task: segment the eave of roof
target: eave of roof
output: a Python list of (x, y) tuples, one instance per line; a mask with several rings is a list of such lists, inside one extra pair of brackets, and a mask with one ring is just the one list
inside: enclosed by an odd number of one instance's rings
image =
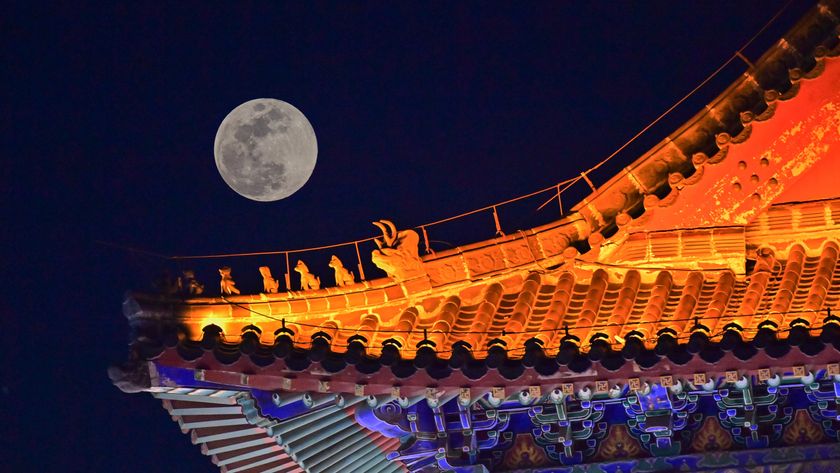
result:
[[(532, 446), (523, 450), (539, 455), (541, 447), (548, 456), (533, 467), (582, 462), (593, 467), (613, 458), (609, 453), (617, 440), (634, 444), (633, 459), (655, 458), (664, 465), (694, 464), (704, 452), (720, 450), (739, 457), (741, 463), (754, 464), (753, 454), (762, 455), (762, 448), (821, 443), (823, 450), (815, 458), (836, 459), (836, 393), (840, 367), (837, 363), (823, 368), (793, 365), (792, 369), (761, 368), (758, 372), (733, 369), (724, 373), (715, 372), (717, 368), (690, 376), (666, 371), (660, 379), (634, 377), (581, 386), (578, 379), (549, 390), (537, 384), (521, 390), (512, 385), (506, 387), (455, 389), (428, 387), (415, 393), (412, 386), (394, 388), (382, 394), (346, 393), (344, 407), (330, 406), (328, 402), (301, 408), (295, 404), (305, 386), (302, 382), (291, 393), (278, 390), (268, 393), (254, 386), (231, 388), (230, 375), (242, 377), (242, 373), (166, 367), (163, 358), (148, 365), (149, 388), (186, 430), (193, 429), (193, 441), (202, 444), (202, 452), (213, 456), (225, 471), (284, 471), (297, 468), (282, 454), (265, 453), (275, 439), (298, 460), (315, 459), (306, 469), (313, 471), (335, 471), (342, 464), (348, 469), (374, 460), (366, 471), (423, 471), (423, 465), (436, 464), (444, 471), (476, 464), (479, 471), (503, 471), (523, 464), (507, 457), (524, 432)], [(355, 428), (379, 432), (370, 439), (373, 455), (359, 456), (344, 447), (357, 441), (343, 442), (330, 434)], [(560, 450), (555, 440), (567, 429), (584, 429)], [(390, 465), (377, 459), (376, 447), (399, 449), (387, 456), (398, 461)], [(354, 420), (330, 414), (346, 412), (355, 405)], [(265, 411), (273, 404), (282, 412), (272, 419)], [(394, 440), (409, 435), (414, 439), (396, 446)], [(787, 457), (764, 457), (762, 461), (778, 463)], [(328, 400), (340, 396), (307, 393)], [(242, 382), (259, 384), (258, 375)], [(336, 387), (321, 384), (319, 392)], [(325, 446), (332, 448), (329, 455), (322, 455)], [(316, 445), (315, 455), (305, 452)], [(470, 439), (478, 437), (483, 441), (473, 444)], [(333, 443), (318, 440), (326, 435)], [(442, 423), (431, 420), (440, 414)], [(639, 434), (657, 432), (656, 437)]]
[[(796, 90), (812, 88), (804, 78), (828, 69), (827, 78), (814, 80), (819, 89), (837, 95), (832, 82), (840, 76), (839, 61), (826, 57), (840, 53), (840, 43), (836, 35), (839, 2), (827, 2), (814, 10), (782, 41), (762, 57), (751, 74), (739, 80), (706, 109), (660, 146), (641, 158), (579, 205), (576, 213), (555, 223), (518, 234), (459, 248), (452, 254), (442, 253), (425, 259), (424, 268), (428, 276), (400, 282), (384, 279), (361, 283), (349, 288), (331, 288), (309, 292), (164, 301), (151, 301), (159, 307), (127, 308), (132, 319), (170, 317), (175, 313), (181, 320), (200, 319), (205, 326), (224, 318), (248, 316), (250, 311), (275, 320), (284, 319), (291, 324), (302, 319), (310, 324), (323, 325), (325, 332), (353, 322), (362, 330), (388, 326), (404, 317), (408, 305), (416, 312), (415, 322), (432, 310), (445, 319), (447, 302), (461, 304), (476, 281), (518, 275), (527, 280), (527, 271), (541, 272), (559, 265), (570, 266), (583, 250), (585, 260), (613, 263), (602, 255), (601, 249), (626, 236), (626, 231), (613, 240), (604, 240), (616, 228), (639, 226), (645, 230), (656, 230), (682, 224), (684, 219), (673, 216), (674, 207), (647, 212), (635, 220), (630, 217), (645, 200), (645, 207), (671, 200), (681, 193), (701, 192), (729, 180), (734, 162), (709, 167), (745, 131), (744, 116), (758, 117), (777, 108), (774, 102), (779, 95), (793, 97)], [(784, 187), (778, 182), (792, 178), (798, 168), (809, 163), (773, 157), (773, 167), (779, 159), (776, 195)], [(740, 213), (752, 219), (772, 202), (770, 198), (760, 199), (760, 204), (747, 198), (748, 208)], [(736, 261), (731, 268), (739, 278), (743, 276), (743, 256), (737, 254), (723, 262)], [(692, 186), (690, 181), (703, 181), (703, 186)], [(708, 248), (707, 254), (719, 254), (714, 248)], [(720, 224), (721, 217), (705, 225)], [(201, 335), (194, 331), (188, 335), (195, 339)], [(452, 294), (458, 294), (458, 300), (452, 301)], [(680, 208), (692, 207), (687, 201)]]
[[(239, 390), (190, 380), (189, 386), (149, 386), (150, 390), (181, 428), (220, 469), (221, 473), (271, 473), (326, 472), (345, 467), (363, 471), (390, 473), (405, 471), (401, 463), (387, 460), (384, 453), (398, 448), (399, 441), (365, 429), (354, 421), (355, 407), (363, 398), (352, 397), (349, 402), (342, 400), (340, 406), (330, 401), (318, 406), (297, 409), (298, 413), (290, 417), (273, 417), (262, 412), (262, 408), (250, 389)], [(327, 435), (333, 443), (313, 442), (317, 432)], [(297, 402), (295, 396), (289, 395), (281, 399), (288, 407)], [(329, 455), (319, 454), (326, 445), (332, 450)], [(155, 380), (165, 385), (172, 384), (172, 380)], [(157, 378), (154, 365), (150, 365), (153, 377)], [(277, 408), (278, 412), (290, 412)]]

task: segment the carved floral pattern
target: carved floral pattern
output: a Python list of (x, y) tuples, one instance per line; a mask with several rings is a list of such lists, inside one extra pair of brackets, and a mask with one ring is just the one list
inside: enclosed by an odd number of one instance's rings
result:
[(459, 280), (466, 279), (466, 274), (463, 268), (463, 264), (461, 258), (457, 257), (452, 257), (439, 262), (426, 263), (426, 270), (430, 278), (433, 285), (437, 286), (453, 282)]
[(468, 268), (473, 275), (481, 274), (506, 268), (500, 248), (493, 247), (488, 249), (470, 252), (465, 255)]

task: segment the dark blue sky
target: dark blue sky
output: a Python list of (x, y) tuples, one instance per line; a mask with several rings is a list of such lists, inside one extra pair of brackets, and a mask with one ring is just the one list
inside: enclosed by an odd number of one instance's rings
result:
[[(4, 353), (0, 378), (0, 403), (13, 450), (2, 459), (16, 466), (25, 459), (40, 465), (23, 471), (216, 471), (149, 395), (124, 395), (109, 384), (105, 367), (125, 359), (128, 328), (119, 310), (125, 289), (147, 287), (150, 276), (164, 264), (95, 244), (100, 239), (168, 254), (210, 253), (290, 248), (326, 244), (374, 235), (370, 220), (390, 217), (401, 226), (417, 225), (536, 190), (575, 175), (612, 152), (712, 72), (761, 27), (786, 2), (781, 0), (728, 2), (539, 2), (495, 4), (446, 2), (417, 5), (322, 3), (184, 3), (169, 9), (158, 3), (10, 6), (2, 14), (2, 189), (3, 304), (0, 308)], [(217, 174), (211, 149), (220, 120), (236, 105), (256, 97), (275, 97), (292, 103), (307, 115), (319, 140), (319, 161), (310, 182), (292, 198), (269, 204), (250, 202), (231, 191)], [(714, 81), (592, 178), (599, 185), (689, 118), (746, 69), (735, 61)], [(464, 224), (433, 229), (431, 238), (456, 244), (487, 238), (494, 233), (489, 213)], [(797, 1), (744, 53), (754, 60), (801, 16), (812, 2)], [(511, 231), (555, 217), (534, 211), (539, 199), (500, 212), (504, 230)], [(256, 263), (270, 264), (279, 273), (280, 261), (229, 261), (247, 288), (257, 280)], [(215, 288), (210, 265), (204, 280)]]

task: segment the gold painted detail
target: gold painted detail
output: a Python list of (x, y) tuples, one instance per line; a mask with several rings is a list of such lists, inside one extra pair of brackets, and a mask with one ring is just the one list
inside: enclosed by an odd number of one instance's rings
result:
[(533, 436), (528, 433), (517, 434), (513, 447), (506, 452), (503, 463), (503, 467), (512, 469), (541, 467), (550, 464), (545, 451), (534, 442)]
[(797, 410), (793, 420), (784, 430), (783, 438), (785, 443), (789, 445), (817, 444), (825, 442), (826, 438), (822, 428), (811, 419), (806, 410)]
[(706, 452), (725, 451), (731, 449), (733, 445), (733, 441), (731, 435), (723, 428), (715, 417), (711, 416), (706, 418), (691, 442), (691, 449), (695, 452)]
[(626, 458), (636, 458), (642, 454), (642, 448), (639, 443), (629, 432), (626, 425), (620, 424), (616, 424), (611, 426), (606, 438), (602, 441), (596, 455), (596, 459), (603, 460), (610, 460)]

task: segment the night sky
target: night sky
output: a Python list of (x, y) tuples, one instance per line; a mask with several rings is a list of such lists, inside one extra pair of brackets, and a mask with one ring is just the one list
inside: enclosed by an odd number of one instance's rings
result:
[[(784, 0), (661, 2), (437, 3), (421, 6), (400, 2), (392, 8), (343, 2), (184, 3), (172, 9), (153, 3), (6, 6), (0, 19), (2, 87), (2, 267), (0, 402), (3, 471), (218, 472), (150, 395), (125, 395), (110, 384), (106, 368), (127, 358), (128, 327), (120, 308), (126, 289), (147, 289), (154, 275), (178, 265), (96, 243), (104, 241), (170, 255), (255, 251), (307, 247), (374, 236), (373, 220), (390, 217), (401, 227), (419, 225), (534, 191), (575, 175), (611, 153), (721, 65), (783, 6)], [(238, 104), (262, 96), (288, 101), (305, 113), (318, 135), (319, 159), (311, 181), (292, 197), (275, 203), (257, 203), (238, 196), (220, 179), (213, 158), (213, 140), (220, 121)], [(599, 185), (682, 124), (747, 69), (744, 62), (735, 61), (707, 86), (590, 178)], [(215, 267), (229, 263), (243, 292), (257, 292), (258, 266), (267, 263), (282, 281), (282, 263), (279, 257), (222, 260), (195, 266), (212, 295), (218, 289)], [(494, 234), (492, 214), (484, 213), (462, 223), (430, 228), (435, 250), (488, 238)], [(499, 210), (502, 228), (508, 233), (558, 218), (556, 204), (535, 212), (548, 195)], [(812, 3), (796, 1), (744, 53), (753, 61), (798, 20)], [(330, 251), (309, 256), (310, 267), (324, 275)], [(584, 184), (563, 197), (568, 206), (586, 194)], [(352, 252), (337, 251), (352, 266)]]

